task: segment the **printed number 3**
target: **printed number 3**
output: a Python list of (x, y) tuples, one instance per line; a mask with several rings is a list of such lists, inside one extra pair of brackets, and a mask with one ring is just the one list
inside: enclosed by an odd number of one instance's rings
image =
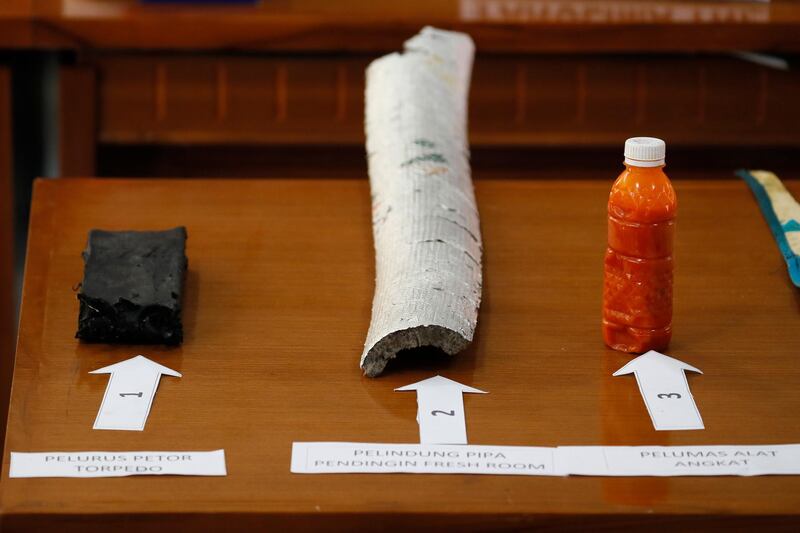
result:
[(448, 411), (437, 410), (433, 410), (431, 413), (432, 416), (437, 416), (437, 414), (441, 414), (449, 416), (454, 416), (456, 411), (452, 410)]
[(664, 399), (673, 398), (680, 399), (681, 395), (678, 393), (661, 393), (656, 396), (660, 399)]

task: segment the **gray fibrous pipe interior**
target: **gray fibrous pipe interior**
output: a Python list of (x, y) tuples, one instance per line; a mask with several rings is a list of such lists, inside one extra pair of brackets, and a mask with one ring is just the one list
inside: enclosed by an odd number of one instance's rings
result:
[(427, 27), (406, 43), (404, 52), (387, 55), (372, 62), (367, 70), (365, 109), (368, 165), (372, 198), (373, 232), (376, 257), (376, 281), (371, 322), (361, 360), (361, 369), (370, 377), (378, 376), (390, 360), (403, 350), (424, 346), (435, 346), (450, 355), (462, 351), (473, 339), (481, 296), (482, 273), (481, 268), (482, 246), (478, 214), (471, 177), (467, 136), (467, 106), (474, 47), (469, 35)]

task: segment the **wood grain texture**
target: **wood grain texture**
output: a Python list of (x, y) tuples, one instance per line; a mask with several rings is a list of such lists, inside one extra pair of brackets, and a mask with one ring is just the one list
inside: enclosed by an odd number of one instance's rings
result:
[(800, 48), (800, 6), (791, 0), (773, 0), (770, 5), (714, 1), (656, 0), (461, 0), (389, 2), (350, 1), (344, 10), (339, 3), (320, 0), (286, 0), (278, 2), (261, 2), (253, 6), (146, 6), (135, 0), (5, 0), (0, 3), (0, 45), (7, 47), (92, 49), (189, 50), (204, 49), (388, 52), (427, 23), (472, 34), (480, 50), (499, 52), (715, 52), (735, 50), (757, 50), (777, 52), (797, 52)]
[(14, 224), (15, 220), (14, 207), (12, 122), (12, 98), (11, 73), (10, 69), (0, 66), (0, 439), (4, 439), (13, 368), (15, 328), (15, 295)]
[[(607, 194), (617, 169), (608, 168), (606, 181), (476, 181), (485, 247), (484, 297), (473, 347), (453, 359), (428, 356), (391, 368), (379, 379), (363, 378), (355, 364), (369, 322), (374, 270), (367, 180), (52, 180), (36, 184), (7, 451), (73, 450), (226, 449), (229, 474), (226, 478), (8, 479), (8, 456), (4, 457), (0, 497), (3, 525), (10, 531), (46, 525), (77, 531), (154, 526), (173, 531), (204, 525), (208, 531), (269, 526), (338, 529), (427, 526), (514, 529), (550, 526), (554, 530), (643, 526), (663, 529), (720, 530), (734, 526), (796, 530), (800, 516), (800, 478), (547, 478), (411, 475), (290, 475), (291, 441), (415, 442), (418, 435), (415, 400), (391, 389), (439, 373), (491, 393), (465, 399), (470, 443), (503, 445), (680, 444), (799, 443), (798, 292), (791, 285), (782, 258), (745, 183), (737, 181), (686, 181), (673, 172), (679, 203), (676, 250), (674, 337), (670, 353), (705, 371), (689, 380), (707, 427), (705, 431), (655, 433), (633, 379), (610, 377), (628, 358), (603, 347), (599, 330)], [(73, 288), (83, 272), (80, 255), (89, 229), (158, 229), (180, 224), (188, 226), (189, 273), (185, 304), (186, 343), (177, 349), (79, 344), (74, 338), (78, 305)], [(91, 427), (107, 380), (88, 371), (140, 352), (183, 373), (183, 379), (163, 381), (144, 433), (92, 431)], [(800, 197), (800, 184), (786, 176), (788, 188)]]
[[(645, 132), (670, 140), (671, 146), (800, 146), (800, 101), (794, 96), (800, 83), (800, 72), (774, 70), (726, 57), (557, 55), (547, 56), (482, 54), (478, 48), (470, 97), (470, 138), (472, 146), (618, 146), (621, 140)], [(97, 138), (104, 145), (157, 144), (364, 145), (364, 72), (371, 56), (357, 55), (308, 57), (288, 55), (253, 57), (226, 55), (156, 55), (107, 53), (84, 59), (97, 70)]]
[(94, 175), (96, 162), (96, 127), (95, 74), (91, 66), (66, 66), (59, 69), (59, 114), (58, 118), (59, 144), (58, 148), (59, 158), (59, 174), (63, 177)]
[(0, 47), (10, 49), (33, 49), (75, 48), (77, 44), (75, 38), (56, 27), (48, 24), (39, 19), (38, 14), (43, 12), (44, 8), (54, 6), (47, 0), (1, 0), (0, 5)]
[(124, 144), (141, 142), (167, 144), (300, 144), (363, 143), (364, 71), (369, 61), (367, 57), (300, 57), (296, 56), (246, 57), (228, 55), (194, 56), (121, 54), (87, 59), (87, 64), (97, 68), (98, 140), (105, 143)]
[(774, 0), (770, 5), (707, 1), (639, 0), (605, 1), (587, 0), (462, 0), (387, 2), (353, 1), (344, 8), (339, 3), (316, 0), (287, 0), (279, 2), (261, 2), (254, 6), (203, 7), (141, 5), (135, 0), (39, 0), (35, 5), (37, 26), (59, 34), (78, 48), (173, 49), (319, 50), (388, 52), (426, 24), (471, 33), (479, 50), (498, 52), (570, 52), (767, 50), (787, 52), (800, 50), (800, 8), (790, 0)]
[(5, 0), (0, 3), (0, 46), (5, 48), (26, 47), (32, 46), (34, 42), (33, 4), (33, 0)]

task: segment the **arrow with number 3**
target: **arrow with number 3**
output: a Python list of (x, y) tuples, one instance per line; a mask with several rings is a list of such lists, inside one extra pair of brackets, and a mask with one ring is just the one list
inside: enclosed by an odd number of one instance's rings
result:
[(634, 373), (641, 393), (656, 430), (695, 430), (704, 429), (704, 424), (690, 390), (684, 371), (688, 370), (702, 374), (699, 369), (673, 358), (652, 350), (631, 361), (612, 375), (618, 376)]
[(467, 444), (467, 439), (464, 408), (462, 393), (474, 393), (487, 394), (485, 392), (437, 375), (431, 378), (419, 382), (395, 389), (395, 391), (417, 391), (417, 400), (418, 404), (417, 419), (419, 426), (421, 444)]

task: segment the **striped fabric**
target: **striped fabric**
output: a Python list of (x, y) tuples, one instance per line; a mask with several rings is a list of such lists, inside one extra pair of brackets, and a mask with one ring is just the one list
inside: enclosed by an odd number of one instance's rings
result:
[(800, 287), (800, 205), (789, 192), (778, 177), (773, 172), (758, 170), (741, 170), (736, 173), (745, 180), (752, 190), (757, 200), (763, 214), (786, 261), (792, 281), (796, 286)]

